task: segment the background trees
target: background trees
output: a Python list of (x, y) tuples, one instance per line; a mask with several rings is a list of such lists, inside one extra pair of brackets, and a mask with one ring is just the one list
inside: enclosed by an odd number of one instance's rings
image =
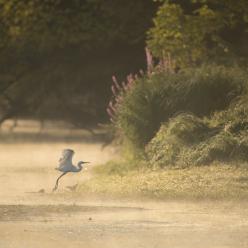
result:
[[(127, 1), (120, 1), (108, 0), (104, 1), (94, 0), (74, 0), (70, 1), (60, 0), (25, 0), (21, 1), (13, 0), (0, 0), (0, 19), (1, 31), (0, 48), (0, 91), (1, 119), (12, 117), (14, 112), (25, 116), (43, 116), (47, 118), (62, 118), (75, 121), (95, 123), (105, 119), (105, 108), (110, 92), (109, 87), (112, 74), (116, 74), (121, 77), (130, 71), (138, 70), (144, 63), (143, 53), (145, 42), (145, 33), (151, 24), (151, 19), (155, 11), (156, 4), (149, 0)], [(14, 104), (16, 111), (9, 111)]]
[(12, 43), (18, 41), (22, 44), (35, 44), (37, 49), (46, 47), (55, 48), (78, 44), (82, 47), (92, 48), (97, 46), (106, 47), (116, 42), (131, 43), (137, 43), (144, 40), (144, 32), (149, 26), (150, 20), (154, 10), (154, 4), (150, 1), (126, 1), (124, 5), (121, 1), (105, 0), (107, 1), (91, 0), (74, 0), (70, 1), (62, 0), (47, 0), (43, 1), (37, 0), (26, 0), (22, 1), (12, 0), (1, 0), (0, 4), (2, 10), (0, 15), (6, 40), (2, 40), (2, 43), (7, 40)]
[(158, 9), (154, 22), (154, 27), (148, 31), (148, 45), (154, 54), (160, 58), (170, 52), (180, 66), (191, 65), (198, 65), (203, 62), (212, 61), (222, 63), (227, 63), (231, 61), (242, 62), (247, 59), (248, 50), (246, 45), (248, 41), (248, 2), (244, 0), (233, 1), (219, 0), (194, 0), (188, 1), (166, 0), (161, 0), (162, 4)]

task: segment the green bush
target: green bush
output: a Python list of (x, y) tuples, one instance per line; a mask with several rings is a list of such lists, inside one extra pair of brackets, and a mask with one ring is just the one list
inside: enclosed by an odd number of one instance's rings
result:
[(162, 167), (173, 165), (181, 166), (200, 165), (204, 165), (209, 164), (214, 161), (223, 161), (228, 162), (236, 160), (243, 161), (248, 160), (248, 132), (243, 130), (243, 133), (233, 133), (225, 129), (225, 126), (220, 125), (220, 126), (211, 127), (210, 122), (206, 120), (205, 121), (193, 115), (183, 114), (169, 120), (169, 122), (162, 125), (159, 131), (147, 146), (146, 151), (150, 162), (153, 166)]
[(146, 76), (137, 80), (131, 89), (124, 95), (121, 103), (118, 108), (115, 123), (122, 137), (134, 147), (143, 149), (148, 142), (153, 138), (159, 129), (162, 123), (167, 121), (176, 114), (180, 112), (191, 112), (199, 117), (208, 116), (217, 111), (222, 110), (228, 107), (233, 99), (240, 95), (246, 87), (246, 74), (237, 68), (227, 68), (219, 66), (205, 66), (205, 67), (183, 70), (176, 74), (165, 72), (155, 73), (150, 76)]
[[(164, 54), (169, 52), (172, 56), (176, 58), (178, 63), (183, 66), (190, 64), (198, 64), (208, 60), (215, 61), (220, 61), (226, 63), (230, 61), (247, 61), (247, 47), (244, 45), (247, 41), (246, 29), (248, 21), (247, 17), (248, 13), (248, 2), (244, 0), (239, 0), (236, 5), (234, 1), (216, 0), (202, 0), (176, 1), (162, 0), (157, 12), (153, 20), (155, 24), (148, 31), (148, 36), (147, 43), (153, 54), (161, 58)], [(238, 40), (237, 38), (235, 34), (238, 34)]]
[(190, 147), (204, 140), (211, 130), (212, 129), (199, 118), (191, 114), (182, 114), (170, 119), (168, 122), (163, 124), (159, 130), (156, 135), (146, 147), (146, 152), (150, 161), (152, 165), (163, 167), (167, 165), (172, 165), (176, 164), (178, 160), (182, 150), (185, 146)]
[(224, 132), (220, 132), (219, 134), (212, 136), (214, 137), (209, 137), (205, 140), (191, 147), (184, 147), (177, 162), (178, 164), (185, 165), (205, 165), (210, 163), (216, 160), (220, 161), (224, 161), (228, 162), (228, 161), (232, 160), (235, 151), (238, 147), (239, 144), (237, 139), (232, 135), (228, 133)]
[(247, 92), (243, 92), (245, 93), (230, 104), (229, 108), (223, 111), (216, 112), (211, 119), (212, 124), (215, 125), (220, 125), (225, 126), (226, 130), (230, 132), (237, 133), (239, 133), (243, 131), (248, 131), (248, 96)]
[(117, 117), (117, 125), (125, 139), (135, 147), (141, 148), (155, 135), (160, 126), (161, 122), (169, 118), (173, 113), (173, 104), (177, 104), (176, 101), (171, 103), (171, 96), (176, 94), (176, 88), (180, 86), (178, 81), (176, 79), (180, 76), (171, 75), (157, 74), (150, 78), (145, 77), (138, 80), (131, 90), (126, 94), (118, 110)]

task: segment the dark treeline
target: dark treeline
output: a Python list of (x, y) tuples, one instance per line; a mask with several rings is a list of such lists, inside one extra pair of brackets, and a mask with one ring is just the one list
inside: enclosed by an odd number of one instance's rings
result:
[(59, 119), (67, 120), (77, 126), (89, 125), (106, 121), (106, 115), (105, 110), (110, 94), (111, 77), (114, 74), (123, 79), (129, 72), (135, 72), (144, 67), (144, 52), (146, 31), (152, 24), (152, 18), (155, 14), (157, 4), (150, 0), (124, 1), (109, 0), (105, 1), (93, 0), (74, 0), (70, 1), (58, 0), (35, 1), (31, 0), (2, 0), (0, 4), (0, 24), (1, 28), (0, 51), (0, 123), (9, 118), (19, 117)]

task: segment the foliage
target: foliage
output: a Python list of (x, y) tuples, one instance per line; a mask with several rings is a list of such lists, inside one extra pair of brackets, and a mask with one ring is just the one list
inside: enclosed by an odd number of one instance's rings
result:
[(164, 98), (168, 93), (167, 89), (167, 85), (164, 84), (162, 80), (161, 75), (155, 75), (157, 76), (154, 84), (148, 82), (150, 78), (144, 77), (136, 80), (131, 90), (125, 96), (121, 104), (118, 109), (116, 121), (116, 126), (125, 137), (133, 144), (138, 147), (142, 146), (156, 133), (154, 133), (159, 127), (162, 116), (161, 117), (161, 112), (168, 115), (166, 109), (170, 110), (168, 104)]
[(119, 83), (116, 77), (112, 75), (112, 80), (113, 82), (111, 87), (112, 95), (113, 93), (112, 98), (109, 103), (107, 108), (107, 112), (109, 116), (112, 123), (115, 123), (117, 118), (119, 108), (121, 107), (123, 101), (127, 94), (132, 91), (135, 82), (140, 80), (141, 79), (145, 76), (150, 77), (156, 73), (156, 74), (162, 72), (173, 73), (175, 70), (174, 66), (174, 62), (175, 61), (171, 60), (170, 56), (160, 59), (159, 63), (155, 65), (152, 54), (148, 48), (145, 49), (146, 53), (146, 58), (147, 66), (146, 73), (142, 70), (139, 71), (139, 74), (130, 74), (126, 77), (126, 81)]
[(131, 89), (124, 95), (121, 103), (117, 109), (115, 124), (122, 136), (135, 147), (142, 148), (153, 138), (160, 127), (161, 123), (165, 122), (174, 115), (180, 112), (191, 112), (199, 116), (209, 115), (218, 110), (225, 109), (235, 97), (241, 94), (246, 84), (246, 74), (236, 68), (232, 69), (218, 66), (207, 66), (196, 69), (188, 69), (182, 70), (178, 73), (159, 72), (149, 75), (145, 75), (135, 80)]
[(64, 0), (53, 0), (39, 1), (27, 0), (23, 1), (13, 0), (0, 0), (0, 7), (1, 10), (0, 17), (2, 27), (1, 31), (3, 35), (1, 41), (6, 43), (4, 45), (8, 43), (16, 45), (31, 44), (36, 46), (36, 48), (52, 48), (70, 46), (77, 44), (87, 48), (110, 45), (117, 41), (135, 43), (143, 41), (144, 33), (150, 23), (150, 19), (156, 5), (151, 1), (137, 0), (139, 1), (126, 1), (124, 5), (118, 1), (108, 0), (104, 1), (94, 0), (83, 0), (85, 1), (72, 0), (68, 1)]
[[(78, 190), (84, 194), (100, 195), (119, 197), (134, 197), (137, 201), (137, 197), (144, 197), (160, 199), (190, 199), (213, 199), (217, 200), (224, 199), (242, 200), (247, 199), (247, 185), (248, 171), (247, 164), (238, 167), (233, 164), (231, 165), (216, 163), (211, 165), (211, 167), (190, 167), (179, 170), (172, 168), (153, 170), (148, 169), (126, 170), (122, 167), (124, 173), (118, 173), (110, 174), (108, 173), (102, 174), (97, 173), (94, 177), (86, 181), (79, 185)], [(115, 167), (119, 167), (119, 162), (116, 162)], [(102, 165), (101, 167), (109, 166), (107, 165)], [(114, 166), (113, 162), (110, 166)]]
[(163, 0), (161, 5), (158, 9), (154, 22), (154, 26), (148, 31), (148, 38), (147, 42), (149, 47), (156, 56), (160, 57), (169, 52), (175, 58), (180, 66), (199, 64), (208, 60), (227, 62), (226, 58), (231, 58), (231, 61), (235, 60), (239, 61), (247, 58), (248, 51), (246, 45), (248, 38), (247, 32), (248, 16), (248, 2), (245, 0), (240, 0), (234, 3), (232, 1), (220, 0), (193, 0), (187, 1), (167, 0)]
[(228, 109), (225, 110), (220, 112), (216, 112), (211, 120), (212, 124), (215, 125), (225, 125), (226, 130), (233, 133), (239, 133), (243, 131), (248, 131), (248, 96), (247, 91), (244, 91), (243, 94), (232, 102)]
[[(97, 0), (46, 0), (42, 1), (38, 0), (0, 0), (0, 122), (5, 119), (22, 116), (49, 118), (62, 118), (83, 126), (88, 121), (93, 123), (106, 121), (105, 109), (109, 96), (109, 79), (113, 72), (121, 78), (127, 72), (138, 69), (144, 65), (142, 56), (146, 30), (151, 24), (151, 19), (157, 4), (149, 0), (125, 1), (125, 2), (110, 0), (103, 1)], [(130, 62), (130, 56), (136, 57)]]
[(238, 132), (235, 132), (231, 129), (232, 125), (227, 126), (220, 123), (214, 127), (210, 125), (211, 121), (207, 120), (204, 121), (192, 115), (182, 114), (168, 121), (169, 122), (162, 125), (159, 131), (147, 146), (146, 151), (151, 164), (158, 167), (161, 167), (173, 165), (181, 166), (202, 165), (209, 164), (216, 160), (228, 162), (233, 161), (247, 161), (248, 157), (248, 130), (244, 128)]
[(189, 148), (185, 148), (180, 155), (180, 157), (177, 163), (180, 165), (184, 165), (188, 166), (193, 165), (204, 165), (212, 163), (213, 161), (232, 162), (236, 161), (241, 162), (247, 161), (248, 157), (247, 155), (248, 149), (248, 142), (247, 144), (248, 132), (242, 138), (231, 133), (223, 132), (223, 131), (212, 137), (211, 136), (207, 139), (205, 141), (201, 142), (196, 145)]
[[(216, 160), (228, 162), (235, 161), (248, 161), (248, 122), (247, 85), (244, 81), (244, 86), (241, 95), (233, 99), (228, 108), (216, 112), (207, 119), (200, 119), (193, 115), (186, 118), (185, 113), (169, 120), (169, 122), (162, 125), (159, 131), (149, 144), (147, 145), (146, 150), (151, 163), (156, 166), (162, 167), (170, 165), (186, 166), (193, 165), (200, 165), (209, 164)], [(199, 129), (202, 125), (206, 128)], [(195, 137), (195, 139), (191, 138), (189, 139), (186, 137)]]
[(203, 140), (204, 140), (208, 133), (211, 129), (200, 119), (190, 114), (181, 114), (169, 120), (168, 123), (163, 124), (160, 129), (155, 136), (146, 147), (146, 151), (151, 164), (156, 166), (163, 167), (166, 165), (173, 165), (178, 159), (178, 157), (184, 146), (190, 146)]

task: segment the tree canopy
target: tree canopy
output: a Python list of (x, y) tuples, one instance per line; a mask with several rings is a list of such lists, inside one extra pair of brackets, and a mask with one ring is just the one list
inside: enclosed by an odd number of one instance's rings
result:
[(248, 52), (247, 44), (248, 40), (248, 1), (244, 0), (239, 0), (235, 1), (229, 0), (191, 0), (187, 1), (171, 0), (160, 0), (161, 4), (154, 19), (154, 26), (148, 32), (148, 45), (154, 54), (158, 57), (162, 57), (167, 53), (171, 53), (180, 65), (189, 65), (198, 64), (204, 61), (212, 60), (217, 61), (221, 58), (222, 62), (228, 58), (232, 58), (232, 60), (241, 60), (247, 58)]
[(83, 47), (89, 48), (99, 46), (104, 46), (111, 45), (115, 42), (132, 43), (136, 43), (144, 40), (144, 34), (151, 20), (151, 14), (155, 5), (149, 0), (126, 1), (123, 5), (123, 1), (109, 0), (102, 1), (100, 0), (41, 0), (0, 0), (0, 14), (2, 38), (1, 40), (2, 46), (11, 43), (22, 45), (26, 43), (35, 45), (39, 47), (63, 47), (69, 45), (79, 44)]
[(157, 4), (150, 0), (128, 0), (124, 2), (120, 0), (8, 0), (0, 0), (0, 121), (18, 115), (44, 115), (48, 118), (64, 118), (83, 123), (82, 119), (85, 115), (87, 120), (105, 116), (105, 109), (110, 93), (109, 86), (111, 82), (111, 75), (116, 74), (121, 76), (132, 71), (138, 70), (143, 65), (144, 57), (145, 33), (152, 23), (152, 17), (155, 12)]

